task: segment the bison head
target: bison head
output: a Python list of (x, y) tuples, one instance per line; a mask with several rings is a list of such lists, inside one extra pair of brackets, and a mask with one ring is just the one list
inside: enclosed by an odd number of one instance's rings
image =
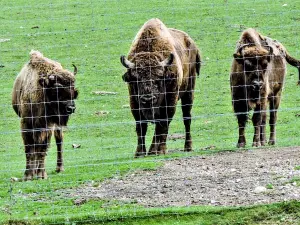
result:
[(158, 54), (152, 53), (139, 53), (134, 56), (130, 62), (125, 56), (121, 56), (121, 62), (128, 70), (123, 76), (123, 80), (129, 83), (132, 97), (134, 97), (138, 105), (144, 116), (147, 120), (152, 121), (156, 119), (159, 114), (159, 109), (165, 97), (166, 93), (166, 88), (168, 80), (172, 74), (168, 68), (172, 64), (174, 57), (173, 53), (170, 53), (169, 57), (165, 58)]
[(39, 79), (39, 83), (43, 88), (44, 92), (44, 96), (47, 107), (48, 106), (46, 110), (48, 110), (47, 115), (58, 115), (61, 117), (67, 117), (71, 114), (74, 113), (76, 108), (74, 100), (78, 97), (78, 92), (74, 85), (75, 81), (75, 76), (77, 72), (77, 68), (74, 64), (74, 74), (66, 70), (62, 70), (52, 71), (51, 74), (44, 75), (42, 74)]
[(233, 56), (238, 63), (243, 66), (244, 73), (245, 77), (245, 81), (247, 88), (248, 95), (251, 101), (256, 101), (261, 96), (260, 93), (264, 91), (267, 79), (268, 79), (266, 75), (267, 69), (270, 62), (273, 51), (272, 47), (268, 46), (269, 50), (262, 47), (252, 46), (242, 46)]

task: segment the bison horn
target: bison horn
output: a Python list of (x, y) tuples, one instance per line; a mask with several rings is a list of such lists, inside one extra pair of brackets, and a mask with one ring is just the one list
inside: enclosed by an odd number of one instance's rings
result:
[(74, 77), (76, 75), (78, 70), (77, 71), (77, 67), (73, 64), (72, 65), (74, 68), (74, 73), (73, 71)]
[(170, 53), (169, 57), (165, 59), (165, 60), (161, 62), (161, 64), (163, 67), (168, 66), (172, 64), (174, 59), (174, 54), (172, 53)]
[(128, 69), (133, 69), (135, 66), (135, 64), (131, 62), (123, 55), (120, 57), (120, 60), (123, 66), (127, 68)]

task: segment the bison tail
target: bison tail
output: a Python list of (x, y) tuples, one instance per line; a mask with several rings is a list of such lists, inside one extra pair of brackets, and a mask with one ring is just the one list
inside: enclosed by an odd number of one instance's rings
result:
[(199, 52), (197, 52), (196, 59), (196, 72), (199, 78), (200, 72), (201, 61)]
[(285, 57), (287, 62), (291, 65), (298, 68), (298, 85), (300, 85), (300, 61), (294, 58), (287, 53), (289, 52), (286, 52), (286, 57)]

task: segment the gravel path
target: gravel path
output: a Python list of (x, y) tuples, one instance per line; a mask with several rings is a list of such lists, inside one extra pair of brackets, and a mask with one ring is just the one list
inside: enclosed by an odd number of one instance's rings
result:
[(264, 149), (246, 150), (234, 152), (225, 152), (209, 155), (170, 160), (165, 162), (163, 166), (154, 171), (138, 171), (121, 178), (110, 179), (100, 184), (99, 187), (95, 187), (91, 184), (75, 189), (69, 190), (64, 190), (64, 195), (77, 199), (78, 203), (93, 199), (117, 200), (127, 202), (136, 202), (147, 207), (185, 206), (196, 205), (218, 205), (229, 206), (262, 204), (282, 201), (294, 199), (300, 200), (300, 148)]

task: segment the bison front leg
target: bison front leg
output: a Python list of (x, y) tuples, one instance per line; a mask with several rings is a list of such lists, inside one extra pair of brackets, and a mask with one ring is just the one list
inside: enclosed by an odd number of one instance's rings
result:
[[(237, 117), (238, 125), (238, 132), (239, 136), (238, 137), (237, 148), (241, 148), (246, 146), (245, 129), (248, 118), (249, 107), (247, 101), (245, 101), (246, 97), (243, 94), (245, 90), (243, 88), (241, 89), (234, 86), (233, 85), (232, 94), (233, 92), (232, 98), (232, 102), (235, 115)], [(243, 93), (242, 94), (242, 95), (239, 94)]]
[(161, 121), (156, 123), (155, 131), (153, 136), (152, 143), (149, 150), (148, 155), (155, 155), (166, 154), (166, 141), (168, 133), (168, 128), (169, 122), (167, 121)]
[(36, 167), (37, 169), (36, 160), (36, 154), (35, 149), (36, 145), (34, 143), (33, 134), (32, 130), (26, 129), (24, 125), (22, 124), (21, 123), (22, 129), (22, 135), (23, 141), (25, 148), (26, 164), (26, 168), (24, 174), (24, 178), (23, 178), (25, 181), (30, 180), (32, 180), (36, 174)]
[(146, 155), (145, 137), (147, 132), (147, 129), (148, 125), (146, 121), (136, 121), (136, 125), (137, 141), (138, 142), (136, 150), (135, 157), (141, 157)]
[[(253, 147), (257, 147), (261, 146), (262, 143), (265, 143), (265, 128), (266, 114), (266, 107), (263, 105), (257, 105), (255, 109), (253, 114), (252, 121), (254, 128), (253, 144), (252, 145)], [(264, 134), (260, 134), (262, 130), (264, 133)], [(260, 138), (262, 137), (263, 139)]]
[(36, 154), (37, 156), (37, 164), (38, 162), (37, 171), (37, 175), (38, 179), (47, 179), (47, 174), (45, 168), (45, 158), (47, 154), (47, 150), (51, 140), (52, 132), (53, 131), (49, 130), (47, 131), (43, 131), (39, 133), (40, 138), (42, 141), (40, 145)]
[(239, 136), (237, 146), (238, 148), (245, 147), (246, 143), (245, 133), (245, 129), (248, 118), (248, 113), (244, 112), (242, 113), (237, 113), (237, 117), (239, 130)]
[(153, 136), (151, 145), (148, 152), (148, 155), (158, 155), (159, 153), (158, 146), (159, 148), (160, 141), (161, 135), (160, 137), (161, 129), (160, 125), (156, 124), (155, 131)]
[(58, 127), (55, 127), (54, 134), (56, 142), (57, 148), (57, 161), (56, 172), (58, 173), (64, 171), (63, 154), (63, 135), (62, 128)]
[(166, 154), (167, 147), (166, 146), (166, 142), (168, 134), (169, 125), (171, 122), (176, 110), (176, 102), (177, 96), (176, 96), (172, 98), (168, 97), (165, 99), (169, 99), (168, 106), (166, 107), (161, 107), (160, 110), (160, 116), (159, 121), (156, 122), (156, 125), (154, 135), (152, 141), (152, 143), (149, 150), (148, 155), (153, 155)]

